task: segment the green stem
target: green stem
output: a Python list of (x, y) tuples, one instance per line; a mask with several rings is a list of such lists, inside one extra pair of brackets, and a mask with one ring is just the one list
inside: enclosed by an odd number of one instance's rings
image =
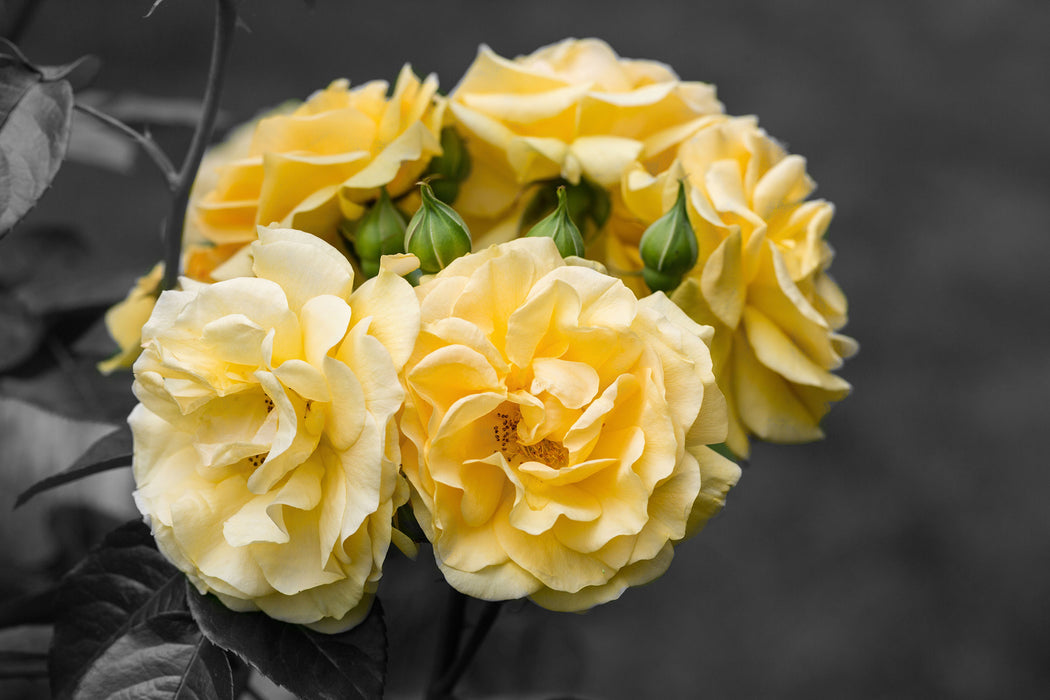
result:
[(226, 65), (236, 24), (236, 11), (235, 0), (216, 0), (216, 15), (211, 57), (201, 115), (188, 150), (178, 175), (172, 198), (170, 214), (164, 224), (165, 264), (164, 289), (173, 289), (178, 277), (181, 254), (182, 234), (190, 192), (216, 119)]
[(173, 191), (178, 183), (179, 175), (171, 161), (157, 143), (147, 135), (136, 130), (114, 117), (86, 104), (76, 102), (74, 108), (81, 112), (87, 114), (104, 124), (134, 140), (151, 159), (164, 176), (169, 188)]

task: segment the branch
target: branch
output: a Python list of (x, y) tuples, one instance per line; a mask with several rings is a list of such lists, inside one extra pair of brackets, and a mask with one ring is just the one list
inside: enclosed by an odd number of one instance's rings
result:
[(451, 692), (471, 662), (494, 623), (503, 605), (503, 601), (486, 602), (478, 621), (454, 665), (448, 669), (436, 684), (432, 684), (427, 698), (443, 699), (451, 697)]
[(463, 626), (466, 601), (466, 596), (450, 586), (441, 627), (441, 631), (438, 636), (438, 645), (435, 651), (435, 658), (431, 673), (427, 698), (438, 700), (441, 696), (438, 690), (440, 682), (455, 658), (459, 645)]
[(179, 175), (169, 158), (152, 138), (134, 129), (118, 119), (91, 106), (80, 102), (75, 102), (74, 108), (93, 117), (102, 123), (127, 136), (138, 143), (162, 173), (168, 185), (169, 189), (174, 190), (177, 185)]
[(211, 58), (203, 102), (202, 112), (190, 145), (178, 175), (173, 194), (170, 214), (165, 223), (164, 235), (165, 241), (165, 272), (163, 289), (172, 289), (178, 278), (181, 253), (182, 235), (190, 191), (206, 147), (209, 141), (216, 117), (228, 57), (236, 24), (236, 11), (235, 0), (216, 0), (216, 15)]

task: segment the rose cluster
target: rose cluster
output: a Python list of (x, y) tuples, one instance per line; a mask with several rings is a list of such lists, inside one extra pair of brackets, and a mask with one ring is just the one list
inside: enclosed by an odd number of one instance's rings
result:
[(135, 498), (164, 554), (197, 586), (237, 610), (254, 610), (324, 631), (350, 628), (367, 614), (390, 543), (414, 552), (405, 518), (417, 521), (447, 582), (463, 593), (490, 601), (527, 597), (549, 609), (577, 611), (609, 601), (665, 572), (676, 547), (719, 511), (741, 471), (726, 455), (747, 456), (750, 437), (789, 443), (819, 438), (821, 416), (851, 389), (834, 371), (857, 345), (838, 331), (846, 322), (846, 299), (827, 271), (833, 253), (825, 239), (833, 206), (808, 198), (814, 187), (801, 157), (789, 154), (749, 117), (728, 117), (709, 84), (682, 81), (662, 63), (622, 59), (599, 40), (569, 40), (509, 61), (486, 47), (446, 99), (433, 76), (421, 81), (406, 67), (394, 85), (333, 83), (301, 104), (280, 106), (237, 130), (205, 157), (188, 209), (180, 287), (160, 293), (157, 269), (106, 317), (122, 349), (103, 369), (134, 363)]

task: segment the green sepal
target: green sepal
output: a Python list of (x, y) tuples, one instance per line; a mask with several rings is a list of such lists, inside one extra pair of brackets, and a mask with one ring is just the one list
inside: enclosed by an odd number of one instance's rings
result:
[(378, 275), (381, 256), (405, 252), (404, 247), (406, 224), (405, 218), (392, 202), (385, 189), (381, 188), (379, 198), (360, 220), (351, 235), (347, 237), (347, 227), (341, 227), (341, 232), (352, 244), (363, 273), (370, 278)]
[(434, 274), (443, 269), (455, 259), (470, 252), (472, 245), (469, 229), (459, 214), (435, 196), (430, 184), (423, 182), (420, 186), (422, 204), (407, 225), (404, 236), (404, 250), (414, 255), (420, 260), (420, 269), (423, 274)]
[(581, 233), (569, 213), (569, 200), (566, 187), (560, 186), (557, 190), (558, 205), (554, 211), (534, 225), (525, 235), (525, 237), (548, 237), (553, 239), (559, 251), (563, 258), (573, 256), (584, 257), (584, 245)]
[(694, 267), (698, 259), (698, 247), (694, 230), (689, 220), (686, 204), (684, 183), (679, 182), (678, 194), (675, 203), (670, 210), (650, 225), (642, 235), (639, 245), (639, 252), (644, 265), (643, 274), (651, 290), (658, 291), (670, 291), (677, 287), (685, 273)]

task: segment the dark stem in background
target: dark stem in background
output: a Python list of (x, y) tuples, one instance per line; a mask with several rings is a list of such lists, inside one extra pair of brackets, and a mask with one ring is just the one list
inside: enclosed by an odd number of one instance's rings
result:
[(436, 694), (438, 685), (446, 671), (452, 663), (458, 648), (463, 627), (466, 602), (467, 597), (450, 586), (445, 608), (444, 615), (438, 637), (433, 667), (428, 685), (427, 700), (436, 700), (443, 696)]
[(216, 16), (211, 58), (203, 102), (201, 116), (179, 173), (172, 199), (170, 214), (165, 221), (163, 235), (165, 249), (163, 290), (173, 288), (178, 278), (183, 229), (190, 192), (205, 149), (208, 144), (218, 109), (227, 60), (236, 24), (236, 8), (233, 0), (216, 0)]
[(43, 4), (43, 0), (24, 0), (19, 7), (17, 11), (13, 12), (13, 20), (9, 27), (5, 27), (3, 36), (10, 40), (13, 43), (18, 44), (37, 12)]
[(446, 611), (446, 616), (443, 627), (444, 634), (440, 635), (439, 642), (452, 642), (439, 646), (437, 655), (440, 660), (434, 668), (426, 696), (427, 700), (450, 700), (456, 685), (468, 667), (494, 623), (504, 601), (486, 602), (484, 607), (472, 632), (455, 662), (448, 666), (455, 654), (462, 628), (463, 613), (466, 597), (453, 590)]
[(74, 108), (83, 113), (91, 116), (102, 123), (134, 140), (151, 159), (163, 175), (170, 190), (174, 190), (178, 186), (179, 173), (168, 157), (155, 141), (147, 135), (140, 132), (114, 117), (86, 104), (76, 102)]

